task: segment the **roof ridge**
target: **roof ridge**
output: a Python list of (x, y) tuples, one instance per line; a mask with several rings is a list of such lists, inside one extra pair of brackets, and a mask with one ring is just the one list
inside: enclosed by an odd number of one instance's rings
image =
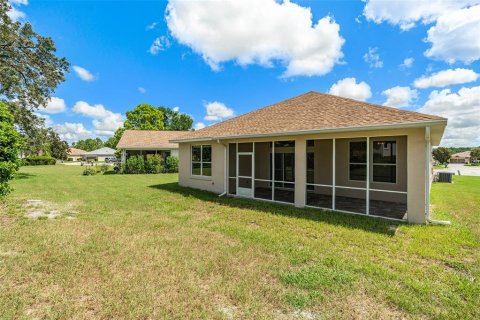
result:
[(378, 104), (370, 102), (364, 101), (360, 101), (352, 98), (334, 95), (329, 93), (318, 92), (314, 91), (310, 91), (310, 92), (314, 92), (318, 94), (346, 100), (359, 103), (366, 104), (373, 107), (380, 108), (393, 111), (398, 112), (398, 111), (408, 113), (423, 115), (434, 116), (440, 119), (445, 119), (446, 121), (446, 118), (428, 114), (410, 110), (404, 110), (399, 108), (388, 106)]
[(204, 128), (197, 130), (193, 131), (195, 132), (199, 132), (208, 128), (211, 128), (215, 126), (233, 121), (235, 119), (254, 113), (259, 112), (262, 110), (269, 109), (267, 108), (273, 107), (281, 103), (284, 103), (312, 93), (319, 93), (311, 90), (302, 94), (289, 98), (288, 99), (276, 102), (263, 107), (258, 108), (231, 118), (229, 118), (223, 121), (218, 122)]

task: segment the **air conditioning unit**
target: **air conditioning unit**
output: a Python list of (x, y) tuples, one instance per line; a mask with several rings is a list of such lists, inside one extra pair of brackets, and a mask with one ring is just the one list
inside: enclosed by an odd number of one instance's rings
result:
[(441, 182), (448, 183), (452, 183), (454, 173), (450, 172), (438, 172), (438, 180), (436, 181)]

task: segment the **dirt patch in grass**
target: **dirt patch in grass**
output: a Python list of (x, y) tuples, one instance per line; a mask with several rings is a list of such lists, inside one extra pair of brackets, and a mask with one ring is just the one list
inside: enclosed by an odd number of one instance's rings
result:
[(76, 211), (72, 210), (72, 205), (66, 205), (61, 208), (57, 205), (43, 200), (35, 199), (30, 199), (24, 204), (25, 216), (30, 219), (55, 219), (64, 216), (68, 219), (75, 219)]

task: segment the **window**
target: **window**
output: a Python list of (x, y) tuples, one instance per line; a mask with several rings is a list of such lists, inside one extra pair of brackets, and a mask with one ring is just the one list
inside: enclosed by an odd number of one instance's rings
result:
[(373, 141), (373, 170), (372, 177), (374, 182), (379, 182), (396, 183), (396, 141)]
[(350, 148), (349, 153), (349, 180), (364, 181), (366, 180), (366, 165), (367, 161), (366, 146), (366, 141), (351, 141), (349, 147)]
[(191, 151), (191, 174), (198, 176), (208, 176), (208, 177), (212, 175), (211, 171), (212, 167), (212, 152), (211, 145), (193, 145)]

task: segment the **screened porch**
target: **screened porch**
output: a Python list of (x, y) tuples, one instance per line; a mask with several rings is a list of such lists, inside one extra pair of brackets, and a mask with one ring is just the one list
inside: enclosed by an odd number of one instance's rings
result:
[[(394, 219), (406, 219), (407, 203), (407, 169), (406, 164), (407, 140), (405, 136), (392, 137), (302, 140), (293, 140), (261, 142), (229, 143), (228, 148), (228, 193), (232, 195), (291, 204), (295, 204), (295, 193), (301, 192), (306, 206), (316, 208), (348, 212)], [(305, 174), (300, 181), (306, 181), (305, 185), (300, 187), (296, 181), (296, 174)], [(296, 155), (296, 150), (307, 150), (302, 156)], [(301, 172), (294, 161), (301, 161), (305, 162), (300, 164)], [(296, 143), (306, 143), (299, 149)]]

